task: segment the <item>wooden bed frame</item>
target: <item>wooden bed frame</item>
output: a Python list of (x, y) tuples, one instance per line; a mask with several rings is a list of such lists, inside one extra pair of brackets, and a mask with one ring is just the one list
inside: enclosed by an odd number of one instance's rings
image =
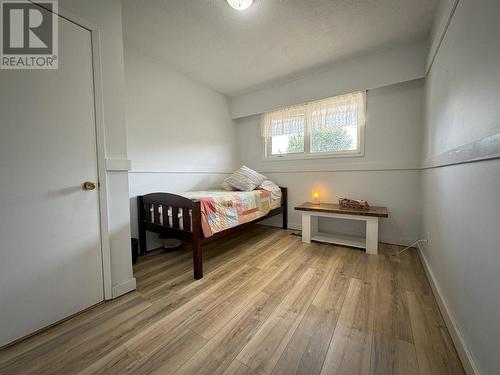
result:
[[(203, 276), (202, 242), (207, 242), (213, 239), (222, 237), (260, 221), (279, 214), (283, 214), (283, 229), (287, 229), (287, 215), (288, 211), (287, 202), (287, 187), (280, 187), (282, 192), (281, 206), (272, 210), (265, 216), (257, 219), (217, 233), (208, 238), (204, 238), (201, 226), (201, 218), (200, 201), (197, 199), (190, 199), (179, 195), (168, 193), (153, 193), (137, 197), (140, 255), (146, 254), (146, 231), (153, 232), (171, 238), (175, 238), (192, 243), (193, 253), (193, 259), (194, 279), (201, 279)], [(181, 229), (178, 214), (182, 209), (182, 227)], [(168, 209), (171, 208), (171, 220), (169, 221)]]

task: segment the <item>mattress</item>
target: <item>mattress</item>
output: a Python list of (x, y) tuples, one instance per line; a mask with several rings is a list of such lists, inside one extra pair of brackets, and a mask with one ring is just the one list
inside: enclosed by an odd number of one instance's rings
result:
[(248, 192), (218, 190), (187, 192), (179, 193), (179, 195), (192, 199), (199, 199), (201, 208), (201, 222), (203, 233), (205, 237), (210, 237), (214, 234), (228, 229), (257, 219), (267, 215), (271, 209), (278, 208), (281, 204), (281, 195), (273, 194), (266, 190), (261, 189)]

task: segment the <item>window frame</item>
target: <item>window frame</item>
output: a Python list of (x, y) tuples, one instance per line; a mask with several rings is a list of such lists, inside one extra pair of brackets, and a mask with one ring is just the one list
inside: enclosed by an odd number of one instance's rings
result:
[[(272, 154), (272, 137), (263, 138), (263, 148), (264, 152), (263, 159), (265, 161), (288, 160), (314, 159), (331, 158), (339, 158), (360, 157), (364, 157), (365, 141), (365, 134), (366, 120), (362, 124), (357, 126), (357, 140), (358, 142), (356, 150), (350, 150), (326, 152), (319, 152), (315, 153), (311, 152), (311, 140), (310, 133), (304, 129), (304, 152), (291, 153), (287, 154), (275, 155)], [(365, 106), (365, 114), (366, 112), (367, 108), (366, 92), (364, 104)]]

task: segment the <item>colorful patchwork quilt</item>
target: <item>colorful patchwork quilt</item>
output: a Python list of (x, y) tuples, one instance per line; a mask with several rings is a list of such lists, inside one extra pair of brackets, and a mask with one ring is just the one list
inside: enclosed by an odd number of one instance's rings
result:
[(209, 237), (216, 233), (262, 217), (268, 214), (271, 209), (271, 201), (270, 192), (265, 190), (255, 190), (250, 192), (236, 191), (205, 191), (189, 192), (179, 193), (183, 196), (192, 199), (199, 199), (201, 206), (201, 221), (203, 233), (205, 237)]

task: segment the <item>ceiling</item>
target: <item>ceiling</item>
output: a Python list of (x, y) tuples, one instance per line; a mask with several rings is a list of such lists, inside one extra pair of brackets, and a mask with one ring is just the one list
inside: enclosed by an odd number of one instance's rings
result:
[(228, 96), (234, 96), (254, 89), (270, 81), (292, 76), (336, 60), (383, 48), (388, 48), (425, 39), (429, 33), (433, 16), (438, 0), (254, 0), (254, 4), (246, 11), (237, 11), (229, 7), (225, 0), (123, 0), (123, 24), (125, 44), (165, 63), (177, 70)]

